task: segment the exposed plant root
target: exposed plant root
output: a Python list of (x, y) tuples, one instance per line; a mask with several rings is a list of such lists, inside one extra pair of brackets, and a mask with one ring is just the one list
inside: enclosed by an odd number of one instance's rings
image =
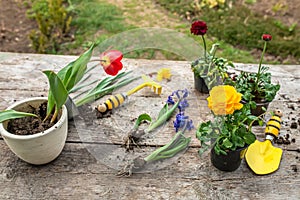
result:
[(147, 162), (142, 158), (140, 157), (138, 157), (136, 158), (132, 161), (124, 166), (123, 169), (120, 170), (116, 175), (116, 176), (123, 177), (129, 177), (133, 174), (132, 173), (137, 171), (143, 168)]

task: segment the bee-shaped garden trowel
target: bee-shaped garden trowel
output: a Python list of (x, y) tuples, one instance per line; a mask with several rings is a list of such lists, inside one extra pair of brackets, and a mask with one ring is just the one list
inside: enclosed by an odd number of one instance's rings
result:
[(252, 169), (254, 173), (261, 175), (272, 173), (278, 169), (281, 159), (282, 153), (282, 149), (273, 146), (272, 142), (274, 138), (278, 137), (281, 125), (282, 119), (281, 121), (282, 113), (280, 110), (275, 110), (274, 114), (266, 124), (265, 133), (265, 141), (261, 142), (257, 140), (249, 146), (246, 152), (245, 157), (248, 166)]

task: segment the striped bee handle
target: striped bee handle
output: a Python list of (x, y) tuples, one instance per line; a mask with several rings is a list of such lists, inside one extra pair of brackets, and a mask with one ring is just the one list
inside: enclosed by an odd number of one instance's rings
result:
[(275, 112), (274, 110), (274, 114), (267, 123), (266, 125), (265, 132), (266, 135), (271, 135), (275, 137), (278, 137), (280, 130), (282, 121), (281, 116), (282, 118), (282, 112), (280, 110), (276, 110)]
[(115, 94), (117, 95), (113, 95), (108, 98), (105, 102), (97, 106), (96, 108), (100, 113), (104, 113), (108, 111), (109, 110), (111, 110), (118, 107), (124, 102), (127, 97), (127, 95), (123, 94)]

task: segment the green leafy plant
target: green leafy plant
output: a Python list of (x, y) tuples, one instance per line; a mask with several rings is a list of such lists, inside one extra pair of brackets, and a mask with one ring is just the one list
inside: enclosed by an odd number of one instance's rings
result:
[[(272, 40), (272, 36), (268, 34), (263, 34), (262, 39), (265, 41), (264, 46), (260, 60), (257, 73), (243, 72), (236, 76), (231, 79), (227, 79), (226, 83), (233, 85), (237, 90), (239, 92), (243, 94), (243, 99), (248, 102), (252, 101), (257, 102), (271, 102), (275, 97), (280, 88), (280, 84), (273, 84), (271, 81), (271, 73), (267, 72), (269, 68), (265, 66), (262, 66), (262, 62), (267, 46), (268, 41)], [(256, 106), (252, 102), (252, 105)]]
[(207, 57), (208, 62), (206, 62), (201, 58), (191, 63), (192, 70), (196, 76), (198, 76), (204, 79), (206, 84), (208, 88), (212, 88), (214, 86), (219, 84), (227, 77), (227, 73), (228, 67), (230, 67), (234, 68), (234, 66), (232, 62), (224, 58), (219, 58), (215, 57), (215, 53), (216, 49), (218, 46), (218, 44), (214, 44), (208, 56)]
[(209, 53), (206, 52), (207, 47), (206, 46), (206, 42), (204, 36), (205, 35), (207, 30), (207, 26), (205, 22), (203, 21), (196, 21), (192, 24), (191, 28), (191, 32), (195, 35), (200, 35), (202, 39), (204, 48), (204, 55), (195, 61), (191, 64), (192, 71), (194, 72), (194, 75), (203, 78), (206, 84), (209, 89), (216, 85), (220, 84), (222, 81), (227, 75), (226, 71), (227, 71), (229, 66), (234, 67), (233, 63), (224, 58), (219, 58), (215, 57), (216, 52), (217, 48), (220, 45), (217, 43), (212, 45), (211, 49)]
[[(64, 67), (56, 74), (56, 73), (50, 70), (42, 71), (47, 76), (49, 83), (50, 87), (48, 93), (47, 110), (47, 114), (43, 121), (45, 121), (51, 117), (50, 123), (54, 123), (62, 107), (66, 102), (68, 98), (69, 94), (79, 89), (89, 85), (95, 82), (80, 85), (76, 87), (74, 86), (78, 84), (89, 78), (84, 76), (89, 70), (93, 69), (96, 65), (88, 69), (87, 70), (87, 65), (91, 60), (93, 50), (98, 44), (93, 43), (88, 50), (83, 53), (75, 60), (69, 63)], [(120, 87), (125, 85), (137, 79), (136, 77), (130, 78), (123, 78), (127, 75), (132, 72), (122, 72), (114, 77), (107, 77), (100, 81), (100, 82), (96, 87), (89, 90), (82, 92), (87, 94), (79, 100), (79, 102), (74, 106), (79, 106), (88, 103), (105, 95)], [(37, 117), (36, 115), (29, 113), (19, 112), (12, 110), (5, 110), (0, 112), (0, 122), (11, 119), (19, 118), (28, 116), (32, 116)], [(114, 60), (112, 58), (110, 65), (107, 67), (114, 67)], [(117, 60), (120, 62), (121, 58)], [(122, 77), (123, 79), (119, 81)]]
[[(211, 90), (210, 95), (207, 99), (209, 108), (213, 111), (214, 117), (214, 121), (210, 121), (201, 123), (198, 128), (196, 132), (196, 137), (201, 143), (201, 147), (198, 154), (202, 155), (209, 147), (213, 146), (215, 151), (217, 155), (222, 154), (226, 155), (228, 151), (233, 151), (237, 149), (249, 145), (254, 142), (256, 138), (252, 131), (252, 123), (256, 120), (258, 120), (258, 117), (251, 115), (249, 104), (245, 105), (240, 103), (241, 97), (242, 95), (235, 90), (234, 87), (227, 85), (220, 86), (216, 86)], [(212, 143), (210, 146), (208, 142)]]
[[(53, 114), (51, 118), (51, 124), (55, 121), (61, 108), (67, 100), (69, 91), (71, 91), (74, 86), (81, 80), (87, 68), (87, 64), (90, 60), (93, 50), (96, 45), (94, 43), (90, 48), (74, 61), (71, 62), (66, 66), (60, 70), (57, 74), (53, 71), (47, 70), (43, 72), (48, 78), (50, 88), (48, 94), (47, 110), (47, 114), (44, 121), (48, 119), (53, 112)], [(14, 111), (1, 111), (0, 113), (2, 117), (2, 121), (17, 118), (29, 116), (36, 116), (29, 113), (22, 113)], [(54, 114), (53, 111), (54, 109)]]
[(34, 30), (30, 33), (29, 38), (31, 39), (33, 48), (39, 53), (49, 52), (53, 53), (57, 52), (58, 48), (58, 44), (62, 43), (65, 38), (64, 37), (69, 33), (70, 29), (70, 25), (72, 20), (72, 15), (71, 17), (67, 8), (66, 8), (63, 0), (31, 0), (31, 8), (28, 10), (27, 15), (30, 19), (35, 19), (36, 23), (37, 21), (38, 29)]
[[(173, 13), (177, 13), (179, 16), (183, 16), (188, 20), (198, 19), (199, 17), (203, 20), (210, 24), (209, 32), (213, 39), (220, 41), (226, 42), (227, 45), (224, 45), (223, 51), (217, 53), (224, 57), (235, 62), (244, 63), (252, 63), (255, 61), (254, 56), (248, 53), (254, 49), (262, 49), (258, 39), (263, 32), (271, 32), (276, 41), (270, 43), (268, 51), (271, 54), (282, 59), (283, 60), (288, 57), (293, 56), (297, 59), (300, 57), (300, 50), (299, 46), (300, 42), (299, 38), (300, 38), (299, 26), (291, 27), (293, 31), (289, 31), (290, 27), (286, 24), (281, 28), (277, 27), (275, 24), (277, 20), (272, 17), (265, 17), (240, 1), (229, 1), (231, 6), (221, 10), (207, 8), (197, 9), (193, 6), (194, 0), (156, 0), (155, 2), (161, 5)], [(287, 60), (283, 61), (277, 59), (268, 61), (269, 64), (277, 64), (280, 62), (292, 62)], [(244, 49), (242, 51), (236, 49), (238, 48)]]
[(43, 72), (47, 75), (49, 81), (50, 87), (48, 94), (47, 114), (46, 119), (49, 117), (55, 107), (54, 115), (52, 117), (51, 122), (54, 122), (61, 107), (65, 102), (68, 96), (68, 94), (78, 82), (82, 79), (87, 68), (87, 65), (92, 55), (93, 50), (96, 45), (92, 44), (90, 48), (76, 59), (76, 60), (71, 62), (57, 73), (57, 75), (51, 71), (47, 71)]

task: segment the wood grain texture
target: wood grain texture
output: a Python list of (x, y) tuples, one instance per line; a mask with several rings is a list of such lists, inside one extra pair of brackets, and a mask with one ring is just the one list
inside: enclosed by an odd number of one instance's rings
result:
[[(274, 77), (273, 80), (280, 82), (281, 88), (276, 98), (269, 106), (269, 111), (279, 107), (284, 112), (283, 123), (281, 130), (282, 135), (288, 134), (295, 139), (294, 143), (287, 145), (275, 145), (284, 149), (280, 168), (274, 173), (264, 176), (258, 176), (252, 173), (244, 161), (235, 172), (223, 172), (216, 169), (211, 165), (208, 151), (202, 157), (198, 156), (199, 143), (195, 138), (195, 131), (187, 132), (187, 136), (192, 137), (192, 142), (188, 150), (171, 160), (166, 160), (160, 163), (155, 163), (147, 169), (128, 178), (115, 176), (118, 170), (129, 160), (138, 156), (145, 156), (151, 153), (156, 147), (166, 144), (171, 138), (174, 133), (172, 126), (172, 119), (151, 136), (143, 140), (138, 148), (133, 151), (127, 152), (121, 146), (123, 137), (132, 126), (135, 118), (143, 111), (155, 116), (173, 90), (187, 88), (190, 92), (189, 96), (190, 108), (187, 112), (189, 116), (194, 122), (195, 126), (204, 121), (212, 119), (205, 99), (207, 95), (196, 92), (193, 87), (193, 76), (188, 62), (182, 61), (157, 61), (124, 59), (124, 69), (129, 70), (134, 70), (134, 75), (156, 72), (161, 67), (170, 67), (173, 75), (170, 82), (162, 82), (164, 92), (159, 96), (146, 88), (129, 97), (125, 104), (113, 111), (109, 118), (96, 119), (91, 123), (82, 124), (82, 120), (70, 121), (67, 142), (62, 154), (53, 162), (43, 166), (35, 166), (27, 164), (16, 157), (9, 149), (1, 138), (0, 143), (0, 181), (3, 186), (0, 193), (0, 199), (192, 199), (300, 199), (300, 177), (299, 173), (300, 163), (299, 153), (300, 133), (299, 111), (300, 105), (300, 66), (271, 66), (270, 70)], [(47, 95), (48, 87), (46, 77), (42, 74), (42, 70), (51, 69), (57, 71), (69, 62), (77, 58), (73, 56), (63, 56), (7, 53), (0, 53), (0, 109), (4, 109), (13, 102), (27, 97)], [(93, 71), (91, 79), (99, 79), (105, 76), (102, 69), (98, 67)], [(254, 71), (257, 65), (250, 65), (238, 64), (237, 70)], [(119, 89), (113, 93), (125, 92), (138, 84), (132, 83)], [(256, 134), (259, 139), (263, 138), (263, 127), (254, 128)], [(93, 106), (105, 100), (104, 98), (93, 103)], [(294, 121), (298, 124), (296, 128), (291, 128)]]

